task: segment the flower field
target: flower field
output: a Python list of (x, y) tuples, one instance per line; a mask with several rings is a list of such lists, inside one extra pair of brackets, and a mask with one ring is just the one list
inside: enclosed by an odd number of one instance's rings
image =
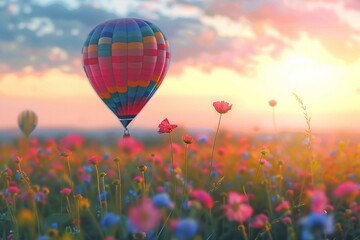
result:
[[(192, 134), (166, 119), (153, 129), (160, 134), (150, 141), (140, 141), (128, 136), (110, 144), (76, 134), (71, 134), (55, 139), (20, 138), (16, 141), (0, 143), (0, 239), (107, 239), (267, 239), (360, 239), (359, 219), (360, 215), (359, 181), (360, 171), (360, 145), (356, 138), (313, 134), (310, 127), (310, 119), (305, 119), (308, 127), (304, 133), (281, 134), (275, 131), (271, 134), (256, 132), (247, 135), (235, 134), (221, 129), (221, 117), (232, 117), (226, 113), (233, 107), (225, 102), (215, 102), (214, 107), (219, 114), (218, 126), (211, 134)], [(277, 102), (271, 101), (270, 106), (275, 107)]]

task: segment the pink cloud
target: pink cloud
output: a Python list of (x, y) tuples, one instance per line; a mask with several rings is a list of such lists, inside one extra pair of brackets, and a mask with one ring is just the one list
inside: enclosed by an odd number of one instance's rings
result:
[[(226, 45), (220, 49), (213, 48), (211, 41), (203, 41), (209, 50), (197, 54), (196, 57), (189, 58), (179, 63), (172, 64), (171, 69), (171, 74), (180, 74), (182, 70), (183, 66), (195, 66), (206, 72), (211, 72), (214, 66), (233, 69), (242, 74), (248, 75), (252, 75), (256, 73), (257, 61), (256, 63), (255, 57), (260, 54), (267, 48), (268, 54), (274, 58), (279, 57), (283, 49), (289, 47), (283, 40), (264, 35), (262, 38), (252, 39), (248, 38), (244, 38), (240, 40), (237, 38), (229, 39)], [(202, 39), (204, 36), (200, 35), (198, 39)], [(205, 33), (207, 36), (209, 33)], [(208, 39), (208, 36), (204, 37)]]
[(205, 30), (200, 33), (199, 36), (196, 37), (196, 41), (201, 44), (208, 44), (212, 42), (214, 42), (214, 41), (216, 37), (216, 32), (214, 30), (208, 29), (209, 30)]
[(344, 4), (345, 8), (352, 9), (350, 10), (360, 11), (360, 1), (356, 0), (346, 0)]
[[(252, 30), (254, 31), (258, 39), (267, 38), (263, 31), (265, 26), (273, 28), (282, 36), (276, 40), (281, 43), (283, 38), (290, 40), (297, 40), (303, 32), (312, 38), (318, 39), (327, 50), (337, 57), (349, 62), (353, 61), (357, 59), (360, 46), (359, 42), (353, 40), (354, 35), (359, 32), (344, 21), (332, 10), (319, 7), (315, 8), (309, 8), (307, 4), (289, 5), (277, 0), (275, 5), (273, 1), (265, 1), (260, 4), (257, 2), (225, 2), (214, 1), (214, 3), (209, 9), (209, 14), (218, 14), (226, 16), (236, 21), (244, 17), (250, 22)], [(360, 6), (360, 2), (353, 0), (348, 0), (348, 4), (352, 3), (354, 8)], [(281, 47), (286, 47), (282, 44), (278, 44), (277, 55), (281, 51)], [(328, 2), (335, 2), (333, 1), (325, 1)], [(314, 2), (309, 0), (307, 2)]]

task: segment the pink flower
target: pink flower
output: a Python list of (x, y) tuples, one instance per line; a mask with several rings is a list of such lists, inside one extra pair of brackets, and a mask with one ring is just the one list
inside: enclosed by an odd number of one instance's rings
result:
[(289, 201), (284, 201), (282, 202), (278, 205), (275, 207), (275, 211), (277, 212), (286, 211), (290, 209), (290, 205)]
[(277, 105), (277, 101), (273, 99), (270, 99), (272, 100), (268, 100), (270, 101), (268, 102), (271, 107), (275, 107)]
[(20, 192), (20, 189), (16, 186), (10, 186), (7, 188), (7, 192), (11, 194), (16, 194)]
[(232, 106), (233, 105), (229, 105), (229, 103), (224, 101), (216, 101), (218, 102), (214, 102), (213, 105), (216, 111), (221, 114), (226, 113), (230, 110), (231, 110)]
[(267, 215), (263, 214), (260, 214), (256, 215), (254, 219), (251, 224), (251, 225), (253, 228), (257, 228), (257, 229), (265, 227), (265, 226), (268, 222), (268, 218)]
[(290, 189), (288, 189), (285, 193), (286, 195), (292, 197), (294, 194), (294, 190)]
[(62, 148), (74, 150), (74, 149), (78, 149), (83, 146), (84, 140), (84, 139), (81, 135), (75, 134), (70, 134), (64, 137), (60, 140), (60, 144)]
[(239, 166), (238, 168), (238, 172), (241, 174), (243, 174), (247, 171), (247, 167), (245, 166)]
[(14, 163), (19, 164), (22, 160), (22, 158), (18, 156), (14, 156), (13, 161)]
[(3, 174), (8, 175), (6, 176), (13, 175), (13, 171), (9, 168), (5, 168), (3, 172)]
[(96, 156), (92, 156), (88, 161), (89, 163), (93, 165), (97, 165), (99, 163), (100, 159), (100, 158)]
[(158, 126), (159, 127), (159, 131), (158, 131), (160, 134), (165, 133), (169, 133), (173, 131), (177, 126), (178, 125), (172, 124), (171, 125), (166, 117)]
[(346, 181), (348, 182), (345, 182), (340, 185), (335, 189), (334, 194), (337, 197), (352, 200), (350, 199), (354, 199), (359, 193), (359, 188), (356, 183), (355, 183), (351, 181)]
[(134, 181), (138, 183), (142, 183), (143, 181), (143, 177), (138, 175), (134, 177), (133, 180)]
[(164, 161), (163, 160), (161, 155), (152, 153), (147, 159), (147, 161), (152, 162), (156, 164), (160, 164)]
[(182, 137), (182, 139), (185, 144), (189, 144), (193, 143), (193, 139), (190, 135), (186, 135)]
[(328, 199), (324, 192), (319, 190), (315, 190), (312, 194), (311, 199), (311, 208), (312, 212), (320, 214), (322, 214), (326, 208), (327, 207)]
[(69, 188), (63, 188), (62, 190), (61, 188), (60, 194), (65, 195), (69, 195), (70, 194), (72, 190)]
[(288, 224), (292, 222), (291, 218), (287, 216), (288, 217), (283, 217), (281, 220), (282, 223), (284, 224)]
[(136, 154), (140, 153), (143, 149), (143, 145), (142, 143), (138, 141), (134, 138), (130, 136), (129, 137), (123, 138), (120, 139), (117, 144), (118, 144), (119, 149), (120, 149), (127, 153), (131, 154)]
[(147, 232), (157, 227), (161, 219), (161, 210), (157, 208), (156, 208), (151, 199), (147, 198), (143, 198), (139, 203), (130, 207), (128, 212), (128, 216), (131, 223), (136, 229), (138, 231), (143, 232)]
[(241, 223), (245, 222), (248, 218), (250, 218), (253, 212), (253, 211), (252, 207), (248, 204), (248, 198), (236, 192), (229, 192), (228, 199), (228, 204), (224, 206), (225, 211), (225, 215), (229, 221), (235, 221)]
[(202, 190), (193, 190), (190, 195), (190, 199), (195, 200), (199, 202), (204, 206), (209, 209), (213, 207), (213, 200), (212, 198), (206, 191)]

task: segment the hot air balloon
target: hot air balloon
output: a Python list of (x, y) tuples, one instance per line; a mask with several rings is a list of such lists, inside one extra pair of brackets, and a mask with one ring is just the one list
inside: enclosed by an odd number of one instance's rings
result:
[(20, 129), (26, 137), (28, 137), (36, 127), (38, 122), (38, 120), (37, 116), (34, 111), (29, 110), (25, 110), (21, 112), (18, 117), (18, 125)]
[(124, 137), (129, 135), (127, 127), (150, 99), (160, 86), (165, 76), (169, 66), (170, 60), (170, 45), (165, 35), (156, 25), (145, 20), (130, 18), (123, 18), (106, 21), (96, 26), (88, 35), (85, 41), (82, 51), (83, 63), (83, 67), (88, 79), (96, 93), (117, 117), (125, 129)]

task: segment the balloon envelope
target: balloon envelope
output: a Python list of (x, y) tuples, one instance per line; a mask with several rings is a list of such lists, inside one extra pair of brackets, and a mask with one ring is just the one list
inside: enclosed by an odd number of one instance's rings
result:
[(157, 90), (161, 84), (168, 69), (170, 61), (170, 48), (169, 43), (163, 32), (155, 25), (145, 20), (130, 18), (121, 18), (107, 21), (96, 26), (89, 34), (82, 49), (83, 63), (84, 70), (92, 86), (98, 95), (103, 101), (118, 118), (125, 128), (136, 116)]
[(38, 120), (37, 116), (34, 111), (28, 110), (24, 110), (26, 111), (21, 112), (18, 117), (18, 125), (20, 129), (24, 134), (24, 135), (29, 136), (36, 127), (38, 122)]

